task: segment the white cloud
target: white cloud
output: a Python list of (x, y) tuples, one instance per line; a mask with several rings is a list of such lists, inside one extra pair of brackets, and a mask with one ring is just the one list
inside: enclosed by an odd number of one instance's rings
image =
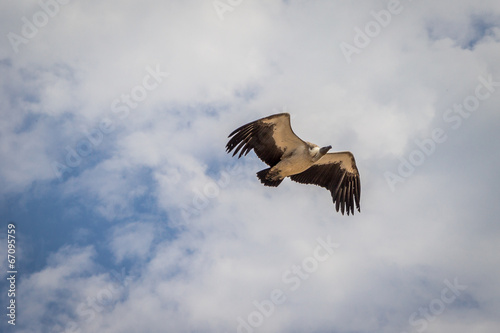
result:
[[(492, 331), (500, 327), (493, 311), (498, 308), (498, 247), (496, 167), (498, 163), (497, 126), (500, 88), (455, 130), (443, 120), (443, 112), (473, 93), (480, 75), (500, 81), (498, 26), (481, 37), (477, 22), (491, 22), (500, 14), (494, 1), (478, 3), (447, 1), (434, 4), (401, 0), (405, 9), (348, 63), (339, 46), (342, 41), (352, 43), (356, 27), (362, 27), (375, 18), (369, 13), (387, 8), (387, 2), (271, 1), (265, 4), (243, 1), (220, 20), (210, 1), (124, 2), (69, 2), (15, 56), (4, 40), (0, 111), (4, 120), (0, 125), (0, 180), (4, 195), (20, 192), (39, 181), (91, 212), (115, 223), (100, 227), (90, 221), (83, 228), (103, 231), (106, 244), (91, 244), (85, 248), (65, 247), (52, 256), (47, 266), (21, 281), (24, 331), (138, 332), (191, 331), (210, 332), (237, 331), (239, 317), (246, 321), (276, 288), (283, 291), (286, 299), (254, 330), (265, 332), (315, 331), (409, 332), (419, 328), (408, 320), (442, 294), (444, 280), (457, 279), (468, 288), (428, 325), (427, 332)], [(226, 136), (238, 125), (283, 110), (291, 113), (294, 130), (301, 138), (355, 153), (363, 184), (361, 213), (345, 218), (334, 211), (329, 193), (321, 188), (285, 181), (278, 189), (264, 188), (254, 176), (265, 165), (251, 154), (239, 161), (225, 154)], [(397, 172), (400, 157), (407, 157), (416, 146), (414, 140), (426, 138), (436, 126), (444, 129), (447, 139), (392, 192), (384, 177), (385, 171)], [(65, 163), (66, 146), (76, 149), (85, 136), (84, 129), (96, 129), (106, 117), (117, 127), (58, 183), (50, 162)], [(122, 119), (110, 109), (113, 101), (142, 83), (149, 65), (171, 74)], [(312, 255), (319, 238), (329, 237), (340, 245), (333, 255), (319, 265), (294, 291), (282, 275)], [(20, 31), (21, 19), (40, 9), (34, 1), (28, 5), (4, 5), (2, 31)], [(134, 262), (115, 279), (116, 268), (98, 266), (100, 251), (113, 256), (115, 266)], [(63, 206), (61, 216), (72, 216)], [(474, 47), (463, 47), (473, 39)]]
[(124, 161), (119, 158), (111, 158), (97, 165), (91, 169), (83, 171), (79, 177), (69, 179), (68, 181), (61, 186), (66, 195), (72, 195), (84, 205), (91, 203), (94, 210), (110, 221), (131, 216), (134, 208), (134, 201), (146, 195), (148, 190), (148, 183), (142, 183), (143, 170), (137, 166)]
[[(154, 240), (156, 231), (153, 224), (144, 222), (135, 222), (123, 226), (121, 225), (114, 230), (110, 245), (111, 249), (112, 249), (118, 263), (120, 263), (123, 259), (130, 258), (136, 260), (146, 260), (151, 249), (152, 241)], [(136, 235), (142, 235), (139, 237)]]

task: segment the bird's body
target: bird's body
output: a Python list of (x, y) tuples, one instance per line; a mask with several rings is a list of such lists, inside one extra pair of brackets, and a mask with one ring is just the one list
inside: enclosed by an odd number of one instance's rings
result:
[(330, 190), (337, 210), (341, 209), (342, 215), (346, 209), (348, 215), (354, 212), (354, 203), (359, 212), (360, 186), (359, 174), (353, 156), (350, 152), (326, 153), (331, 149), (331, 145), (321, 148), (314, 144), (302, 140), (292, 131), (290, 123), (290, 114), (282, 113), (260, 119), (242, 126), (234, 131), (229, 135), (230, 139), (226, 147), (228, 153), (234, 150), (233, 156), (240, 152), (239, 157), (246, 154), (253, 149), (259, 158), (271, 167), (260, 171), (256, 175), (265, 186), (279, 186), (285, 177), (289, 177), (293, 180), (300, 183), (319, 185)]
[(284, 178), (301, 172), (306, 170), (314, 164), (314, 155), (310, 153), (309, 149), (301, 144), (293, 150), (284, 154), (280, 162), (274, 166), (270, 170), (270, 174), (276, 174), (275, 180)]

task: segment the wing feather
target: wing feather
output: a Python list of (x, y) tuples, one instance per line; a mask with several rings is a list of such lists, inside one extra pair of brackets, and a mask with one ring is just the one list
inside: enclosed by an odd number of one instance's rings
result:
[(226, 151), (229, 153), (234, 150), (233, 156), (239, 153), (238, 158), (247, 154), (253, 149), (260, 159), (271, 167), (279, 163), (283, 155), (287, 150), (296, 148), (298, 145), (305, 144), (291, 129), (290, 116), (288, 113), (281, 113), (260, 119), (244, 125), (233, 131), (229, 136), (230, 139), (226, 146)]
[(360, 199), (361, 189), (360, 176), (355, 163), (354, 156), (349, 152), (341, 152), (337, 153), (329, 153), (324, 156), (312, 166), (304, 172), (289, 177), (294, 181), (305, 184), (314, 184), (330, 190), (337, 213), (340, 210), (342, 214), (347, 211), (347, 215), (354, 214), (354, 205), (359, 212), (360, 210)]

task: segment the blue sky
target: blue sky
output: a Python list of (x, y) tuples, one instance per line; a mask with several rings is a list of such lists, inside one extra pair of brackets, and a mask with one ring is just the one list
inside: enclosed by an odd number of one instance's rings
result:
[[(3, 2), (0, 6), (0, 117), (0, 205), (1, 303), (7, 307), (7, 225), (14, 222), (17, 232), (16, 326), (8, 325), (5, 313), (0, 324), (4, 332), (445, 332), (499, 332), (500, 227), (498, 221), (500, 90), (500, 8), (496, 1), (306, 1), (110, 1), (44, 1)], [(322, 188), (284, 181), (278, 188), (264, 188), (254, 174), (265, 167), (253, 153), (239, 160), (224, 152), (229, 132), (254, 119), (281, 112), (291, 113), (293, 129), (302, 139), (355, 154), (362, 181), (361, 213), (347, 217), (335, 212), (329, 193)]]

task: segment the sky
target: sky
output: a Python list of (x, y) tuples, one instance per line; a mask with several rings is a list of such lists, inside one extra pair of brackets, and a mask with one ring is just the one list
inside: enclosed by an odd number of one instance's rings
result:
[[(499, 216), (500, 118), (500, 7), (497, 1), (444, 0), (336, 1), (155, 0), (137, 1), (24, 0), (0, 3), (0, 295), (2, 332), (306, 332), (365, 333), (462, 332), (489, 333), (500, 332), (500, 231)], [(304, 140), (354, 154), (362, 180), (361, 212), (348, 217), (337, 213), (326, 189), (285, 181), (277, 188), (262, 187), (254, 173), (266, 167), (252, 152), (240, 160), (224, 152), (229, 132), (246, 123), (279, 112), (290, 112), (293, 130)], [(15, 274), (8, 265), (13, 258)]]

